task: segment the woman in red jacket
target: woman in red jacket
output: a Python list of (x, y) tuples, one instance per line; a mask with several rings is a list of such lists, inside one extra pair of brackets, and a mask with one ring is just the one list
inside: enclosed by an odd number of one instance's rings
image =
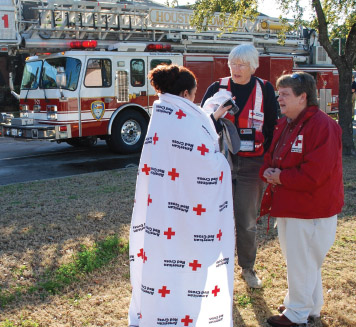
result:
[(278, 101), (283, 115), (275, 128), (272, 144), (264, 158), (264, 164), (260, 171), (261, 178), (268, 183), (261, 206), (261, 216), (267, 214), (277, 218), (278, 234), (281, 248), (287, 264), (288, 291), (283, 304), (279, 309), (283, 314), (270, 317), (267, 321), (272, 326), (296, 326), (300, 324), (307, 323), (308, 317), (318, 317), (323, 303), (323, 297), (321, 275), (321, 267), (324, 259), (335, 238), (337, 215), (342, 209), (344, 197), (342, 175), (342, 160), (341, 129), (337, 123), (317, 108), (316, 84), (312, 76), (302, 71), (291, 75), (283, 75), (278, 79), (277, 86), (279, 93)]

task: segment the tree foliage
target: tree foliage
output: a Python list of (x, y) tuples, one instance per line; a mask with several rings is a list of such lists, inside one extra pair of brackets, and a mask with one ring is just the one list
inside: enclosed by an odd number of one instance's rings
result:
[[(343, 130), (343, 150), (345, 154), (355, 154), (355, 146), (353, 142), (353, 129), (352, 125), (353, 115), (353, 111), (351, 107), (351, 87), (352, 69), (356, 63), (356, 0), (309, 0), (308, 7), (304, 7), (300, 0), (276, 0), (279, 7), (285, 15), (292, 13), (293, 19), (293, 23), (288, 22), (285, 26), (280, 35), (280, 42), (283, 43), (286, 33), (301, 26), (316, 30), (320, 44), (322, 45), (337, 68), (339, 73), (339, 123)], [(204, 30), (212, 19), (214, 12), (221, 12), (221, 15), (226, 17), (221, 31), (229, 31), (238, 25), (239, 21), (250, 20), (254, 20), (258, 15), (257, 7), (259, 0), (198, 0), (194, 7), (194, 17), (192, 23), (199, 29)], [(338, 47), (335, 47), (334, 40), (341, 37), (344, 45), (340, 55)], [(310, 17), (304, 19), (306, 12), (310, 12)], [(286, 23), (286, 20), (280, 17), (281, 22)]]

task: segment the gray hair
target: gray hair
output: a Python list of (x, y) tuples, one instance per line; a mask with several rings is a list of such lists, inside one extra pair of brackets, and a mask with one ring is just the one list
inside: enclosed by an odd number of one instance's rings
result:
[(238, 59), (245, 63), (249, 63), (250, 67), (253, 69), (257, 69), (259, 66), (259, 54), (257, 50), (253, 45), (249, 44), (241, 44), (232, 49), (229, 55), (228, 59), (228, 63), (229, 67), (231, 62)]

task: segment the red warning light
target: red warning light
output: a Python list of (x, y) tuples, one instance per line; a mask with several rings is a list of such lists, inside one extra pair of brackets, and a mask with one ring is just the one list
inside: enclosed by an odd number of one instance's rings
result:
[(87, 41), (74, 41), (70, 42), (70, 48), (75, 49), (95, 48), (97, 47), (97, 41), (95, 40), (89, 40)]
[(165, 51), (171, 51), (171, 45), (169, 44), (148, 44), (146, 48), (146, 51), (160, 51), (164, 52)]

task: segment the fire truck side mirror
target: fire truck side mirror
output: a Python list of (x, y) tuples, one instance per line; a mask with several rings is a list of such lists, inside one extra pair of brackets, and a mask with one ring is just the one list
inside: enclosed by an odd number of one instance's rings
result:
[(66, 75), (63, 67), (59, 67), (57, 70), (56, 81), (58, 87), (61, 88), (65, 87), (66, 85)]

